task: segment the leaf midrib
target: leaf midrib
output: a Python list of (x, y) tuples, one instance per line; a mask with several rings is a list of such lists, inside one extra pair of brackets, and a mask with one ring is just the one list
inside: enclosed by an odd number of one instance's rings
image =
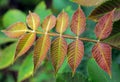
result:
[(18, 55), (22, 52), (25, 46), (29, 44), (26, 43), (31, 39), (34, 34), (32, 33), (30, 33), (30, 35), (26, 42), (25, 43), (25, 44), (20, 51)]
[(104, 54), (100, 45), (100, 43), (98, 43), (98, 47), (101, 53), (103, 59), (104, 59), (107, 69), (107, 72), (108, 70), (110, 74), (110, 70), (106, 60)]
[[(44, 46), (46, 40), (47, 34), (44, 34), (46, 35), (42, 37), (44, 37), (42, 42), (40, 54), (39, 52), (39, 60), (38, 60), (39, 62), (42, 54), (43, 54), (44, 48), (45, 44)], [(37, 63), (38, 65), (38, 62)]]
[[(35, 21), (33, 15), (32, 17), (32, 13), (30, 13), (31, 18), (32, 18), (33, 30), (37, 30), (35, 29), (36, 25), (35, 27)], [(31, 26), (31, 28), (32, 28), (32, 27)]]

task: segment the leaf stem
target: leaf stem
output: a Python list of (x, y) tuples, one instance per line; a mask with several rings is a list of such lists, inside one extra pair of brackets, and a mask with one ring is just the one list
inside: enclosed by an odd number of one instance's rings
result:
[[(98, 41), (99, 40), (95, 40), (88, 38), (78, 38), (83, 41), (84, 41), (97, 43)], [(70, 35), (62, 35), (62, 37), (70, 39), (76, 39), (77, 37)], [(60, 36), (60, 34), (56, 33), (49, 32), (48, 34), (47, 32), (48, 35), (53, 36)], [(35, 33), (40, 34), (45, 34), (45, 33), (37, 30), (37, 32), (36, 30)], [(34, 31), (28, 30), (26, 31), (30, 32), (34, 32)]]

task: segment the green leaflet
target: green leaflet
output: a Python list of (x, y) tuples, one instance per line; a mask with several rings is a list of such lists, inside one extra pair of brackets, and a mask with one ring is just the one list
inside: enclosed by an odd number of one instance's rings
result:
[[(16, 9), (12, 9), (8, 11), (7, 11), (3, 17), (3, 23), (4, 27), (7, 27), (12, 24), (19, 21), (20, 22), (25, 22), (26, 18), (25, 12), (24, 14), (22, 11)], [(11, 19), (12, 19), (12, 20), (11, 21)]]
[(33, 63), (33, 54), (31, 53), (32, 54), (28, 54), (28, 55), (24, 61), (23, 61), (22, 65), (21, 65), (19, 70), (18, 73), (18, 82), (20, 82), (26, 79), (32, 75), (33, 73), (34, 64)]
[(57, 77), (56, 82), (89, 82), (85, 76), (79, 72), (75, 72), (77, 73), (73, 76), (75, 77), (70, 77), (72, 76), (72, 72), (65, 72), (61, 73), (58, 73)]
[(16, 46), (16, 43), (15, 43), (13, 44), (12, 44), (4, 49), (1, 53), (0, 56), (0, 69), (6, 68), (7, 67), (13, 63), (14, 59), (15, 50)]
[(17, 41), (17, 39), (13, 39), (6, 36), (1, 32), (0, 33), (0, 45), (3, 44), (7, 43), (8, 42), (12, 42)]
[(40, 2), (36, 7), (34, 11), (34, 12), (40, 16), (41, 20), (42, 23), (44, 19), (47, 15), (53, 14), (51, 13), (53, 12), (49, 9), (46, 9), (46, 5), (45, 2)]
[(88, 62), (88, 71), (90, 79), (91, 80), (93, 81), (91, 82), (110, 82), (110, 79), (108, 75), (106, 75), (108, 74), (104, 72), (98, 65), (92, 57)]

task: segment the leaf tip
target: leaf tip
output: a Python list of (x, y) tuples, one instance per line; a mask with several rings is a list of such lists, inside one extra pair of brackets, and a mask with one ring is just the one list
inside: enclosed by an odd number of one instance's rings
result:
[(75, 70), (73, 70), (72, 72), (72, 76), (73, 78), (75, 74)]
[(29, 14), (31, 14), (32, 13), (29, 9)]
[(112, 77), (112, 74), (110, 70), (108, 73), (108, 74), (111, 80)]

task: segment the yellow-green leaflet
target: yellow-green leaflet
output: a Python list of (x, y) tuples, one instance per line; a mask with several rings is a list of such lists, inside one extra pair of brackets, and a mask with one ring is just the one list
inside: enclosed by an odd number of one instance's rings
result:
[(40, 25), (40, 20), (39, 16), (35, 13), (29, 12), (29, 14), (26, 19), (26, 21), (30, 29), (31, 28), (33, 30), (37, 30), (37, 29)]
[(17, 38), (24, 34), (27, 30), (27, 25), (26, 27), (25, 23), (21, 22), (16, 22), (18, 23), (15, 23), (8, 27), (8, 28), (2, 31), (9, 37), (13, 38)]
[(26, 33), (28, 34), (24, 34), (19, 40), (16, 48), (15, 59), (15, 60), (19, 57), (26, 53), (30, 48), (33, 44), (36, 38), (36, 34), (34, 33)]

